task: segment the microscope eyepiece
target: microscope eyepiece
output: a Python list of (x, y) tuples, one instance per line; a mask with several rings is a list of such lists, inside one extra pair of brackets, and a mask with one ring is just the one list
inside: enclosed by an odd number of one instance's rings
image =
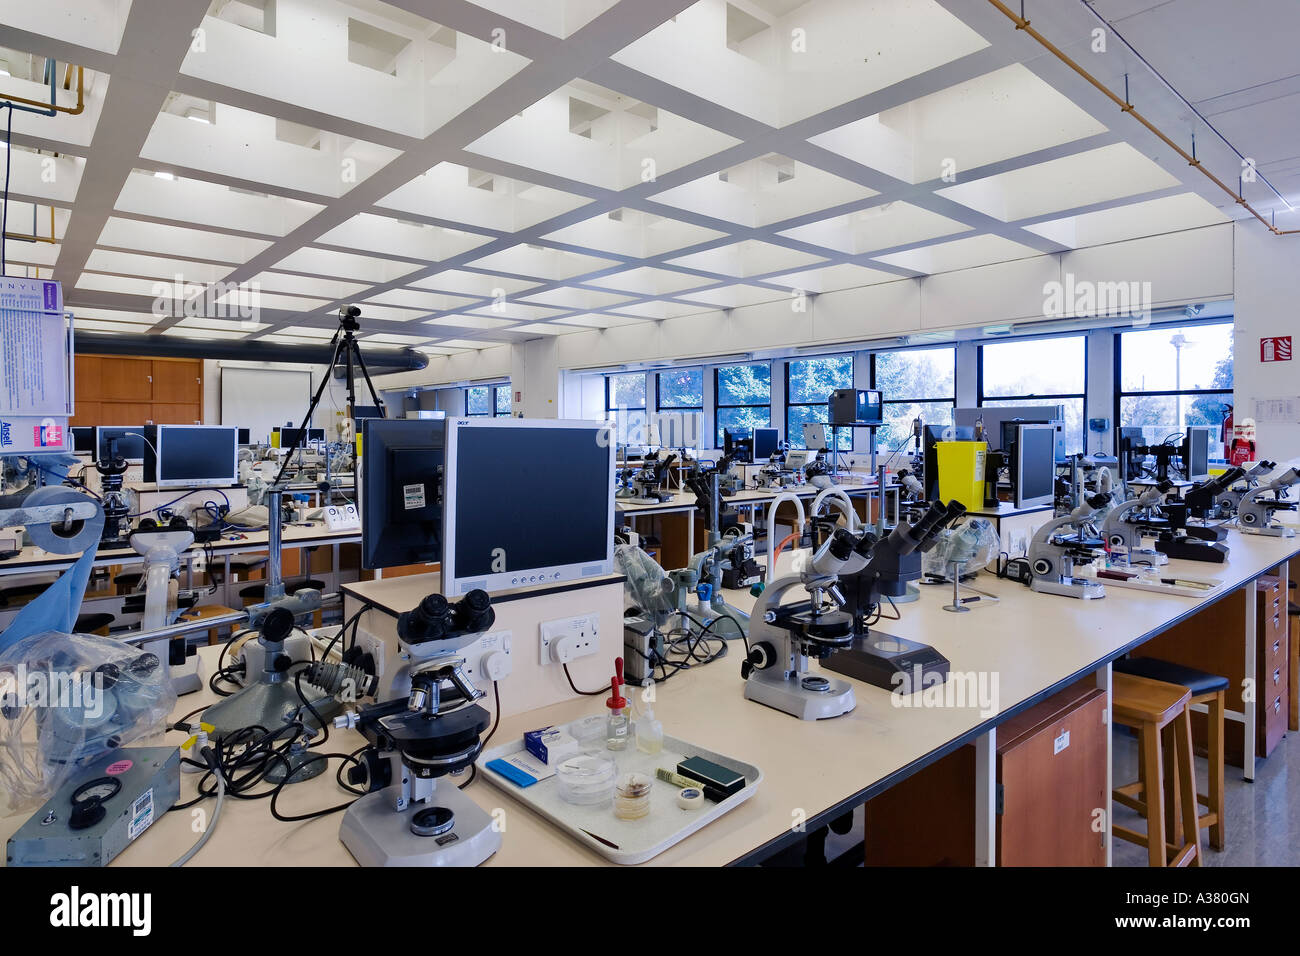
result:
[(836, 560), (845, 561), (853, 554), (857, 539), (847, 530), (841, 528), (834, 531), (829, 541), (829, 552)]

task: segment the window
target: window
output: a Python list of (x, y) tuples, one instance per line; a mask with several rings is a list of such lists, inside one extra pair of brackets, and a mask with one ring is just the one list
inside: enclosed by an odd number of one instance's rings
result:
[(767, 427), (771, 426), (771, 364), (719, 366), (715, 372), (716, 447), (723, 448), (723, 430), (730, 428), (746, 428)]
[(465, 405), (467, 417), (509, 417), (511, 413), (511, 385), (508, 383), (494, 386), (473, 386), (465, 389)]
[(1233, 325), (1229, 322), (1220, 323), (1168, 326), (1118, 333), (1116, 344), (1116, 399), (1115, 420), (1120, 427), (1142, 427), (1145, 443), (1156, 444), (1192, 425), (1222, 425), (1228, 408), (1233, 402)]
[(647, 395), (646, 376), (644, 372), (608, 374), (605, 379), (606, 391), (606, 418), (615, 422), (618, 443), (644, 445), (648, 437), (645, 433), (646, 417), (646, 399)]
[(657, 377), (657, 405), (659, 410), (692, 410), (703, 411), (703, 370), (697, 369), (676, 370), (660, 372)]
[[(826, 423), (828, 419), (828, 402), (831, 393), (837, 389), (853, 387), (853, 355), (848, 354), (789, 361), (786, 366), (786, 437), (791, 448), (804, 448), (803, 425), (809, 423)], [(843, 451), (852, 450), (853, 428), (839, 429), (837, 444), (838, 449)]]
[(919, 416), (924, 424), (951, 425), (955, 403), (955, 347), (902, 350), (874, 354), (872, 358), (872, 388), (882, 391), (884, 425), (876, 431), (878, 448), (892, 451), (905, 445), (911, 438), (913, 420)]
[(1083, 334), (1050, 338), (1021, 340), (980, 346), (979, 405), (990, 407), (1064, 405), (1065, 425), (1065, 453), (1072, 454), (1085, 451), (1084, 426), (1087, 339)]

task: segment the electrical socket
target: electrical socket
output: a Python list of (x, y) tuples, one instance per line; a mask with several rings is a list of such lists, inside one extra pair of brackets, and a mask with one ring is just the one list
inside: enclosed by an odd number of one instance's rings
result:
[(465, 659), (464, 671), (481, 690), (490, 691), (493, 681), (507, 678), (512, 671), (511, 648), (513, 634), (509, 631), (493, 631), (485, 634), (474, 643), (461, 652)]
[(599, 614), (594, 613), (545, 622), (540, 625), (540, 664), (564, 663), (595, 654), (599, 651)]

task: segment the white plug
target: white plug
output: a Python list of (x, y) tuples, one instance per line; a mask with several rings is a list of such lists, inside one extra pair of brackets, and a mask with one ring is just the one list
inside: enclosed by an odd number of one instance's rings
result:
[(509, 655), (501, 651), (491, 651), (480, 660), (480, 671), (483, 677), (494, 682), (501, 680), (508, 676), (512, 670)]
[(553, 661), (557, 663), (566, 664), (573, 660), (577, 649), (577, 641), (572, 637), (567, 635), (555, 639), (551, 643), (551, 656)]

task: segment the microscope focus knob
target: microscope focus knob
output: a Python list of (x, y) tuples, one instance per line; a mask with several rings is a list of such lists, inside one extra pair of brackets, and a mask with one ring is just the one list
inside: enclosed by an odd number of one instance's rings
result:
[(288, 670), (292, 665), (292, 659), (288, 654), (280, 653), (275, 655), (272, 661), (272, 669), (278, 673), (282, 673)]
[(754, 669), (761, 670), (769, 667), (775, 662), (776, 656), (775, 649), (769, 642), (757, 642), (751, 646), (741, 669), (742, 677), (747, 679)]

